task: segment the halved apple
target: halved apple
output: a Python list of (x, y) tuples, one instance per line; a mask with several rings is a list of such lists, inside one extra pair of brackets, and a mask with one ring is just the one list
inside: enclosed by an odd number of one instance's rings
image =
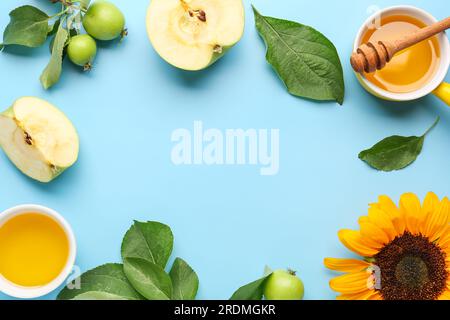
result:
[(77, 159), (79, 150), (79, 139), (75, 128), (65, 115), (58, 109), (46, 101), (33, 97), (25, 97), (19, 99), (8, 109), (0, 115), (0, 146), (18, 169), (28, 176), (41, 182), (50, 182), (75, 163)]
[(245, 21), (242, 0), (152, 0), (149, 7), (147, 17), (147, 30), (151, 43), (160, 56), (169, 63), (181, 69), (194, 71), (203, 69), (211, 65), (221, 57), (242, 38)]

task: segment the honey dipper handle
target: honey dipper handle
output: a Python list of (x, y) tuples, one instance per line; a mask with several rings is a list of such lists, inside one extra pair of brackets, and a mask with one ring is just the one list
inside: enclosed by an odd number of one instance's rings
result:
[(398, 52), (427, 39), (450, 28), (450, 17), (445, 19), (432, 25), (419, 30), (414, 33), (394, 41), (387, 41), (371, 42), (361, 45), (356, 52), (352, 54), (350, 62), (356, 73), (372, 73), (385, 67), (387, 63), (389, 63), (394, 55)]
[(445, 19), (434, 24), (421, 29), (414, 33), (396, 41), (395, 42), (395, 46), (397, 47), (397, 51), (400, 51), (418, 43), (427, 39), (446, 30), (450, 28), (450, 17)]

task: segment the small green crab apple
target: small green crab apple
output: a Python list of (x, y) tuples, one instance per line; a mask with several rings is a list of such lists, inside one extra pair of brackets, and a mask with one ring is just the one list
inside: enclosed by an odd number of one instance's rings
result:
[(98, 40), (106, 41), (115, 39), (126, 34), (125, 23), (125, 18), (122, 12), (111, 2), (100, 0), (91, 5), (83, 18), (83, 27), (91, 36)]
[(71, 38), (67, 48), (67, 53), (70, 60), (76, 65), (84, 67), (85, 71), (92, 69), (92, 64), (95, 58), (97, 51), (97, 46), (95, 41), (90, 35), (85, 34), (83, 35), (78, 35)]
[(264, 295), (267, 300), (302, 300), (304, 295), (304, 287), (303, 283), (296, 275), (293, 271), (278, 270), (273, 272), (273, 273), (268, 279), (265, 286)]

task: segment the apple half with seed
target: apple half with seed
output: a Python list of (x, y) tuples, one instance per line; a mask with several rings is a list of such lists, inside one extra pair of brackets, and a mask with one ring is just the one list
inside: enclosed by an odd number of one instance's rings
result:
[(76, 162), (79, 150), (79, 139), (76, 130), (68, 118), (58, 109), (46, 101), (33, 97), (24, 97), (19, 99), (8, 109), (0, 115), (0, 146), (17, 168), (31, 178), (46, 183), (51, 181)]
[(241, 39), (244, 29), (245, 20), (242, 0), (152, 0), (149, 7), (147, 17), (147, 29), (150, 40), (154, 48), (161, 57), (169, 63), (178, 68), (192, 71), (201, 70), (211, 65), (220, 58)]

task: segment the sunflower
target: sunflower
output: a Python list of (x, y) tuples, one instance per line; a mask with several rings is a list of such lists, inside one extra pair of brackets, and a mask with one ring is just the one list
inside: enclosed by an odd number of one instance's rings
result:
[(450, 300), (450, 202), (448, 198), (441, 200), (433, 193), (428, 193), (422, 205), (417, 196), (409, 192), (401, 196), (399, 208), (388, 196), (380, 196), (378, 202), (370, 205), (368, 215), (359, 219), (359, 230), (341, 230), (338, 234), (340, 241), (350, 250), (364, 258), (361, 259), (342, 259), (326, 258), (324, 262), (326, 267), (345, 274), (330, 280), (330, 287), (340, 294), (336, 299), (343, 300)]

